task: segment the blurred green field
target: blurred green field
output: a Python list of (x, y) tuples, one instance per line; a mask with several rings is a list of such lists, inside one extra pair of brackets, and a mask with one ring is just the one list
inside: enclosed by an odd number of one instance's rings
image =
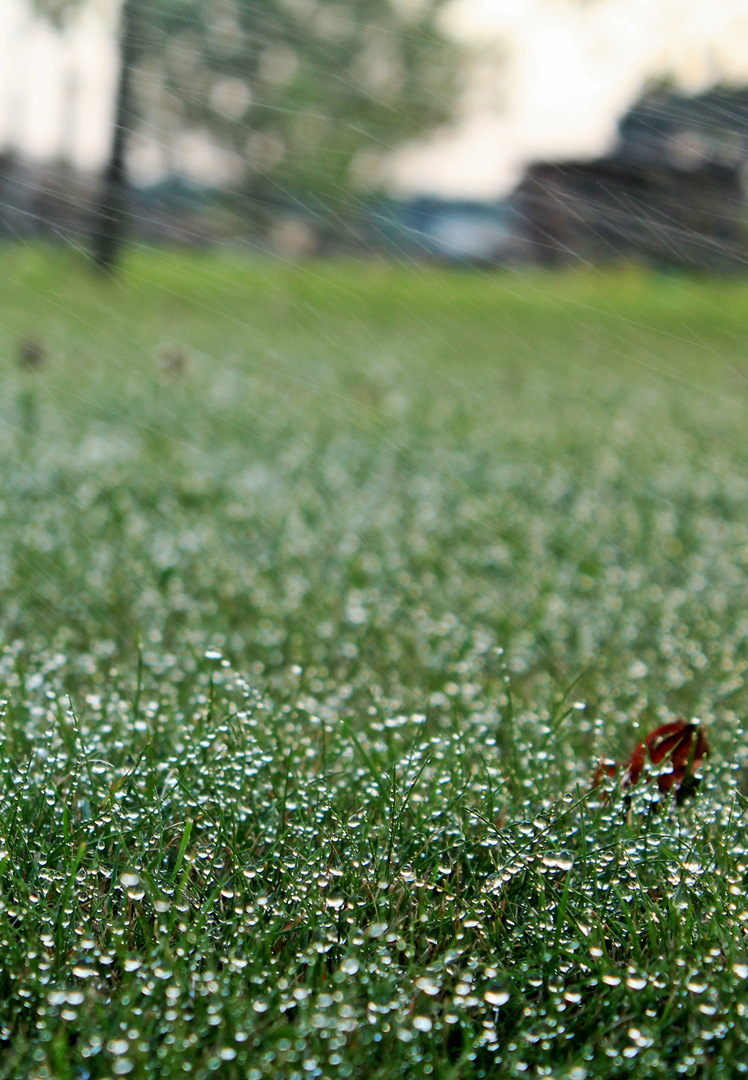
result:
[[(132, 253), (121, 279), (101, 282), (63, 253), (6, 247), (2, 264), (0, 654), (0, 1077), (343, 1077), (703, 1077), (745, 1072), (748, 992), (745, 811), (748, 515), (748, 292), (741, 281), (700, 281), (644, 274), (494, 275), (388, 265), (250, 263), (237, 256)], [(706, 723), (712, 752), (697, 799), (652, 812), (652, 783), (625, 804), (614, 785), (606, 803), (589, 786), (599, 756), (625, 759), (644, 733), (682, 714)]]

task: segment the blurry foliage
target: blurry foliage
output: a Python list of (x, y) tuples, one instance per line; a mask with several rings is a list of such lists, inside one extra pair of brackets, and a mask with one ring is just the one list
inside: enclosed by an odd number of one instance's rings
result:
[[(345, 4), (315, 0), (218, 0), (208, 5), (196, 0), (160, 0), (156, 5), (135, 1), (127, 17), (134, 22), (135, 46), (134, 79), (138, 129), (165, 148), (186, 133), (197, 132), (234, 156), (236, 178), (246, 193), (271, 197), (286, 189), (337, 198), (377, 178), (377, 158), (401, 141), (448, 119), (457, 94), (457, 48), (441, 37), (436, 19), (443, 0), (422, 0), (404, 5), (393, 0), (350, 0)], [(86, 0), (34, 0), (57, 24)]]
[(364, 151), (386, 151), (399, 141), (447, 118), (455, 95), (455, 51), (439, 35), (434, 20), (441, 0), (430, 0), (410, 10), (389, 0), (352, 0), (346, 5), (315, 0), (224, 0), (207, 6), (194, 0), (169, 0), (142, 10), (142, 72), (137, 81), (142, 115), (153, 130), (207, 129), (216, 142), (246, 164), (250, 192), (279, 186), (338, 196), (351, 187), (352, 169)]

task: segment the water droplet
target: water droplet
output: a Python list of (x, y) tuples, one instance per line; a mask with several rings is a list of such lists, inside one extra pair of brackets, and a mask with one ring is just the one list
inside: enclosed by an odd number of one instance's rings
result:
[(341, 971), (349, 975), (355, 975), (359, 970), (360, 965), (358, 960), (353, 957), (346, 957), (341, 964)]
[(423, 1032), (427, 1032), (431, 1031), (433, 1024), (431, 1019), (425, 1016), (418, 1015), (413, 1017), (413, 1025), (416, 1030)]
[(742, 962), (738, 962), (732, 965), (732, 970), (739, 978), (743, 979), (748, 978), (748, 963)]
[(488, 989), (483, 995), (486, 1002), (497, 1007), (499, 1007), (506, 1003), (510, 998), (510, 994), (504, 990)]

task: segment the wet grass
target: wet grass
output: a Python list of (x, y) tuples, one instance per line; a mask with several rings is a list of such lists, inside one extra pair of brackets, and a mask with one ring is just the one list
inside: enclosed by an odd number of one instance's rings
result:
[[(518, 278), (341, 266), (298, 268), (139, 253), (118, 283), (99, 283), (60, 254), (4, 251), (0, 439), (3, 466), (0, 562), (0, 1077), (362, 1077), (713, 1077), (748, 1072), (747, 809), (743, 795), (748, 637), (745, 286), (628, 275)], [(599, 756), (625, 759), (645, 732), (680, 715), (702, 719), (713, 748), (697, 798), (678, 808), (666, 800), (653, 810), (653, 783), (642, 783), (628, 804), (611, 780), (607, 800), (589, 786)]]

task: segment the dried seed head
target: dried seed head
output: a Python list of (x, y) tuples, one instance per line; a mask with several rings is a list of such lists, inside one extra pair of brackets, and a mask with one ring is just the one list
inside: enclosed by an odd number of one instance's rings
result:
[(188, 364), (187, 352), (180, 345), (173, 343), (165, 343), (157, 348), (154, 352), (153, 357), (159, 372), (165, 377), (174, 379), (184, 375)]
[(43, 344), (39, 339), (31, 338), (27, 338), (20, 341), (17, 350), (17, 362), (22, 369), (31, 370), (37, 370), (44, 364), (47, 358), (46, 350)]

